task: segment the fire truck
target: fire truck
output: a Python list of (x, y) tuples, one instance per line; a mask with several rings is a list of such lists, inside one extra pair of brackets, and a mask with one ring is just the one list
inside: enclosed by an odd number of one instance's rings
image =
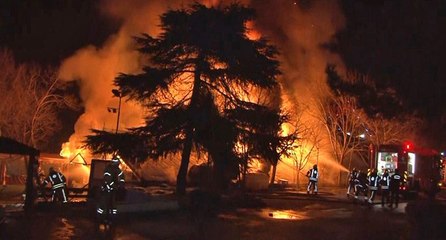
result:
[(441, 152), (440, 169), (440, 187), (445, 187), (446, 185), (446, 152), (444, 151), (442, 152)]
[(370, 164), (371, 169), (376, 168), (378, 172), (381, 176), (386, 168), (388, 170), (390, 175), (394, 173), (397, 167), (403, 179), (400, 189), (404, 197), (415, 196), (420, 192), (425, 192), (428, 196), (433, 197), (440, 191), (441, 181), (441, 154), (435, 150), (419, 147), (409, 142), (402, 143), (404, 144), (388, 145), (379, 145), (376, 149), (371, 146), (370, 151), (370, 155), (371, 159)]

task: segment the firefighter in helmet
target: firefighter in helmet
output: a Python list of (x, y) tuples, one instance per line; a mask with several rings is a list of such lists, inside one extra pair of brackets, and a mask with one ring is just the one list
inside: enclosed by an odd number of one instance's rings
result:
[(54, 202), (58, 202), (67, 203), (68, 201), (66, 185), (66, 180), (65, 176), (61, 173), (57, 171), (52, 167), (50, 167), (49, 170), (49, 174), (44, 180), (42, 184), (42, 187), (48, 185), (46, 184), (51, 183), (52, 189), (52, 201)]
[(312, 169), (309, 170), (306, 175), (309, 179), (309, 181), (307, 189), (307, 194), (311, 193), (310, 192), (310, 190), (313, 190), (313, 193), (316, 194), (317, 194), (318, 190), (317, 184), (319, 175), (318, 173), (318, 169), (316, 164), (315, 164)]
[(101, 187), (101, 196), (98, 205), (97, 210), (97, 214), (100, 221), (106, 224), (112, 224), (117, 215), (117, 211), (116, 196), (118, 189), (123, 188), (125, 182), (124, 175), (123, 171), (119, 168), (120, 162), (118, 156), (113, 156), (112, 161), (105, 167), (103, 179), (104, 181)]
[(355, 180), (357, 179), (358, 171), (357, 172), (356, 168), (353, 168), (351, 172), (349, 174), (348, 182), (347, 197), (350, 197), (350, 195), (354, 195), (354, 190)]
[(394, 173), (390, 178), (390, 200), (389, 207), (393, 208), (393, 204), (395, 204), (395, 207), (398, 207), (399, 199), (399, 191), (401, 183), (402, 178), (400, 174), (398, 168), (397, 170), (396, 168)]
[(386, 203), (389, 203), (389, 195), (390, 177), (388, 171), (388, 169), (385, 169), (383, 174), (380, 180), (381, 194), (381, 204), (383, 208)]
[(359, 170), (358, 172), (358, 176), (355, 180), (355, 200), (359, 200), (359, 196), (361, 193), (364, 197), (364, 201), (367, 201), (368, 195), (368, 189), (367, 187), (368, 183), (367, 174), (364, 172)]
[(378, 176), (377, 171), (376, 169), (372, 169), (370, 176), (368, 178), (368, 187), (370, 191), (370, 198), (369, 196), (368, 202), (372, 205), (376, 194), (378, 190), (380, 177)]

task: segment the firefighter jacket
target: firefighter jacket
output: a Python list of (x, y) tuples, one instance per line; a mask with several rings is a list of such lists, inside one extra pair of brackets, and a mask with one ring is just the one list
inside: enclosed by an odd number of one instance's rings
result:
[(356, 171), (351, 171), (349, 175), (349, 183), (354, 183), (355, 181), (358, 177), (358, 172)]
[(308, 176), (310, 181), (318, 181), (318, 170), (313, 168), (314, 169), (310, 169), (307, 173), (307, 177)]
[(109, 192), (115, 191), (115, 190), (125, 182), (124, 175), (123, 171), (119, 168), (119, 165), (111, 164), (109, 164), (106, 168), (104, 172), (104, 181), (103, 190)]
[(390, 185), (390, 176), (387, 173), (383, 174), (383, 175), (380, 180), (380, 185), (382, 190), (388, 190)]
[(55, 172), (50, 172), (49, 176), (46, 178), (45, 179), (43, 183), (45, 185), (49, 183), (51, 183), (52, 187), (53, 190), (65, 187), (66, 183), (66, 179), (64, 175), (62, 173), (53, 171)]
[(359, 174), (358, 172), (358, 176), (355, 180), (355, 187), (359, 187), (363, 189), (364, 190), (366, 190), (368, 185), (368, 181), (367, 176), (364, 172), (360, 172)]
[(402, 178), (400, 174), (398, 173), (394, 173), (390, 178), (390, 189), (395, 191), (399, 190), (400, 185)]
[(369, 189), (373, 191), (374, 191), (378, 190), (379, 182), (379, 176), (377, 174), (373, 174), (368, 177)]

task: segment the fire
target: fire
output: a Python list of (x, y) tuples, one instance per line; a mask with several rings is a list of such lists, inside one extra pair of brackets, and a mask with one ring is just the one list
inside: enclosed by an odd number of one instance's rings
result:
[(247, 31), (246, 35), (248, 39), (253, 40), (259, 40), (261, 37), (262, 36), (261, 33), (254, 28), (254, 21), (249, 21), (245, 24), (246, 26)]
[(62, 148), (59, 154), (61, 156), (67, 159), (71, 159), (71, 158), (75, 159), (79, 155), (83, 158), (91, 155), (87, 149), (79, 148), (74, 148), (70, 142), (66, 142), (62, 144)]
[[(178, 0), (170, 1), (158, 0), (141, 2), (137, 0), (124, 1), (112, 0), (102, 6), (103, 12), (117, 19), (122, 19), (122, 26), (116, 34), (110, 36), (103, 46), (87, 46), (79, 50), (72, 56), (66, 59), (61, 63), (60, 78), (69, 81), (77, 79), (79, 84), (81, 97), (84, 103), (85, 112), (78, 120), (75, 126), (75, 132), (68, 142), (63, 144), (60, 155), (68, 159), (79, 154), (85, 156), (90, 154), (83, 149), (79, 148), (77, 143), (90, 133), (89, 129), (113, 129), (116, 125), (116, 116), (106, 111), (107, 107), (116, 106), (116, 100), (111, 93), (114, 80), (118, 73), (138, 73), (141, 68), (141, 63), (137, 53), (134, 49), (132, 36), (136, 36), (143, 32), (153, 36), (160, 33), (159, 22), (159, 16), (167, 10), (181, 8), (194, 1), (182, 1)], [(320, 46), (325, 43), (329, 42), (333, 35), (344, 26), (342, 13), (336, 1), (315, 1), (310, 10), (302, 10), (286, 1), (242, 1), (245, 3), (249, 2), (256, 9), (258, 18), (254, 21), (246, 22), (246, 37), (255, 41), (266, 35), (279, 49), (281, 53), (281, 68), (283, 75), (280, 81), (284, 87), (283, 95), (290, 99), (284, 104), (287, 109), (296, 109), (298, 105), (305, 105), (311, 110), (315, 109), (312, 99), (326, 88), (325, 77), (325, 68), (328, 63), (335, 63), (342, 68), (342, 63), (337, 55), (333, 55)], [(134, 103), (123, 101), (120, 123), (120, 129), (140, 126), (144, 121), (142, 108)], [(340, 168), (329, 153), (328, 144), (322, 142), (310, 159), (310, 163), (327, 163), (327, 170), (335, 165)], [(291, 178), (296, 173), (295, 160), (291, 158), (283, 158), (279, 164), (278, 169), (278, 176), (282, 175)], [(317, 122), (313, 115), (317, 113), (307, 111), (305, 115), (311, 129), (324, 129)], [(316, 143), (308, 139), (308, 144), (299, 146), (301, 151), (309, 152)], [(185, 85), (179, 87), (177, 97), (182, 97), (190, 86), (186, 81)], [(212, 0), (201, 0), (208, 7), (224, 3), (224, 1)], [(294, 130), (292, 125), (283, 125), (281, 134), (285, 135)], [(246, 96), (246, 101), (262, 94), (250, 89), (251, 96)], [(263, 167), (254, 161), (254, 169)], [(216, 63), (216, 68), (225, 67)], [(191, 78), (184, 74), (183, 78)]]
[(62, 148), (59, 154), (61, 156), (68, 159), (69, 157), (70, 159), (70, 157), (75, 155), (75, 153), (73, 153), (70, 146), (70, 142), (66, 142), (62, 144)]
[(248, 172), (253, 173), (259, 172), (263, 172), (264, 171), (265, 163), (262, 161), (258, 159), (254, 159), (250, 161), (248, 165), (249, 169)]

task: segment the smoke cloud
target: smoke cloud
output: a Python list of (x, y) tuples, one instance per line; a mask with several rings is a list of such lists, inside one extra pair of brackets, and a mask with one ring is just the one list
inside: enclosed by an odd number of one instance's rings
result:
[[(328, 63), (335, 64), (342, 69), (343, 64), (339, 56), (331, 52), (322, 46), (331, 41), (335, 33), (344, 27), (345, 20), (337, 1), (325, 0), (277, 1), (273, 0), (259, 1), (252, 0), (251, 4), (256, 10), (258, 17), (255, 26), (266, 38), (270, 40), (279, 48), (282, 74), (280, 81), (282, 85), (284, 104), (290, 110), (302, 114), (299, 121), (305, 124), (310, 128), (316, 130), (320, 135), (320, 142), (311, 155), (310, 161), (304, 169), (303, 174), (314, 164), (318, 163), (320, 171), (325, 182), (334, 183), (339, 175), (339, 171), (349, 171), (336, 162), (330, 153), (331, 149), (324, 127), (318, 119), (319, 113), (316, 103), (317, 99), (329, 93), (326, 81), (325, 69)], [(278, 165), (278, 177), (290, 180), (296, 178), (294, 163), (289, 159), (283, 159), (283, 163)]]
[[(122, 21), (122, 25), (117, 33), (110, 37), (102, 47), (87, 46), (79, 50), (72, 56), (63, 61), (60, 70), (60, 77), (67, 81), (78, 81), (85, 110), (75, 125), (75, 131), (66, 145), (72, 152), (80, 147), (85, 136), (90, 134), (90, 128), (103, 129), (113, 131), (116, 127), (116, 114), (108, 112), (107, 108), (118, 108), (118, 99), (110, 92), (114, 88), (113, 80), (120, 72), (133, 73), (140, 71), (141, 67), (139, 56), (135, 50), (132, 37), (144, 33), (155, 36), (160, 32), (159, 23), (159, 16), (167, 10), (186, 6), (196, 1), (190, 0), (130, 0), (126, 1), (114, 0), (104, 0), (102, 4), (101, 12)], [(284, 93), (294, 107), (309, 103), (317, 94), (324, 94), (327, 90), (325, 82), (325, 68), (327, 63), (334, 63), (342, 67), (342, 63), (337, 55), (333, 55), (320, 46), (330, 41), (333, 35), (344, 26), (344, 18), (336, 1), (328, 0), (303, 0), (299, 1), (281, 0), (246, 0), (241, 2), (255, 8), (257, 12), (257, 19), (253, 26), (254, 30), (271, 41), (281, 51), (280, 60), (283, 74), (280, 79)], [(143, 124), (143, 110), (135, 103), (127, 102), (123, 98), (119, 130)], [(202, 0), (201, 2), (208, 6), (215, 6), (219, 4), (231, 3), (234, 1)], [(287, 167), (281, 167), (278, 174), (283, 171), (283, 178), (292, 179), (293, 172)], [(321, 148), (321, 158), (331, 159)], [(311, 120), (309, 114), (305, 117)], [(322, 126), (315, 125), (314, 127), (321, 128)]]

